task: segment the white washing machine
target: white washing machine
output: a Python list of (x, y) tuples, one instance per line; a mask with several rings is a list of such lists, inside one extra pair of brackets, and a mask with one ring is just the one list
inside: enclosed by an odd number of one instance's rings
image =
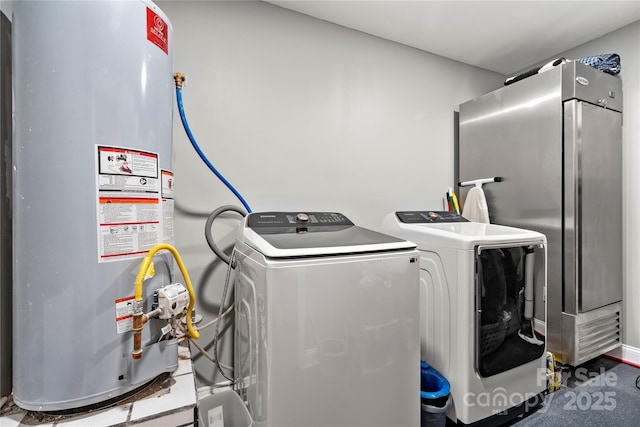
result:
[(544, 325), (546, 313), (545, 291), (546, 287), (546, 237), (540, 233), (516, 228), (471, 222), (451, 212), (408, 211), (389, 214), (383, 221), (382, 231), (394, 236), (416, 242), (420, 253), (421, 357), (450, 381), (453, 404), (446, 416), (461, 425), (499, 425), (537, 407), (546, 388), (546, 351), (544, 326), (536, 331), (534, 325)]
[(246, 217), (234, 250), (236, 260), (235, 287), (236, 304), (234, 370), (237, 390), (246, 402), (255, 426), (293, 427), (312, 426), (418, 426), (420, 421), (419, 272), (418, 253), (413, 243), (356, 226), (341, 213), (306, 213), (268, 212), (251, 214)]

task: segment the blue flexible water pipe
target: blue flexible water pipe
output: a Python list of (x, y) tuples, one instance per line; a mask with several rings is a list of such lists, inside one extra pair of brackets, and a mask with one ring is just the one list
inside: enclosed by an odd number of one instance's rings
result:
[(227, 187), (240, 201), (248, 213), (252, 212), (248, 204), (240, 194), (211, 163), (202, 151), (196, 141), (189, 127), (185, 114), (182, 99), (182, 92), (181, 88), (176, 88), (176, 100), (177, 98), (178, 109), (183, 126), (192, 145), (198, 154), (199, 156), (208, 167)]

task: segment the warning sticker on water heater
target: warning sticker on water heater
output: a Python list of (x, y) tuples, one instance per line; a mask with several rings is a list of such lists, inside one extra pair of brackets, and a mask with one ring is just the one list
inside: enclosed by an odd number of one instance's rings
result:
[(133, 302), (135, 299), (134, 295), (128, 297), (115, 300), (115, 309), (116, 325), (117, 333), (120, 334), (132, 330), (133, 316)]
[(159, 213), (159, 202), (157, 198), (119, 197), (99, 197), (99, 229), (100, 257), (101, 261), (117, 259), (140, 257), (161, 241), (161, 231)]
[(161, 182), (158, 154), (119, 147), (97, 146), (96, 177), (97, 192), (98, 252), (99, 262), (104, 262), (142, 257), (150, 249), (163, 241), (163, 230), (161, 223), (163, 214), (160, 196)]
[(174, 226), (173, 222), (174, 210), (173, 188), (174, 184), (174, 176), (173, 172), (166, 170), (161, 170), (162, 182), (162, 214), (163, 236), (163, 242), (174, 246)]
[(162, 180), (162, 198), (169, 198), (173, 199), (174, 191), (174, 173), (165, 169), (161, 170)]
[(100, 191), (124, 191), (145, 192), (157, 194), (160, 190), (159, 167), (158, 154), (154, 153), (115, 147), (98, 146), (98, 185)]

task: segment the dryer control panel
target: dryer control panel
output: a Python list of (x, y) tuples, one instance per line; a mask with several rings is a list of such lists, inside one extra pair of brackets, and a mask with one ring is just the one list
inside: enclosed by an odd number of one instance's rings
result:
[(400, 222), (409, 224), (428, 223), (464, 222), (469, 222), (469, 221), (456, 212), (442, 211), (401, 211), (395, 213)]

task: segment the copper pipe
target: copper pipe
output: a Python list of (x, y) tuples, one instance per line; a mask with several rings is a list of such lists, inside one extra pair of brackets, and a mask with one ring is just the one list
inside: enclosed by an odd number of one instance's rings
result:
[(132, 353), (133, 359), (140, 359), (142, 356), (143, 349), (142, 351), (141, 338), (143, 326), (152, 318), (162, 313), (162, 309), (156, 309), (149, 313), (143, 314), (134, 314), (133, 319), (133, 324), (132, 328), (134, 335), (134, 349)]
[(134, 314), (133, 319), (133, 325), (132, 329), (133, 331), (134, 345), (134, 349), (132, 353), (132, 359), (141, 359), (143, 351), (142, 348), (142, 331), (144, 323), (145, 323), (143, 319), (144, 315), (142, 314)]

